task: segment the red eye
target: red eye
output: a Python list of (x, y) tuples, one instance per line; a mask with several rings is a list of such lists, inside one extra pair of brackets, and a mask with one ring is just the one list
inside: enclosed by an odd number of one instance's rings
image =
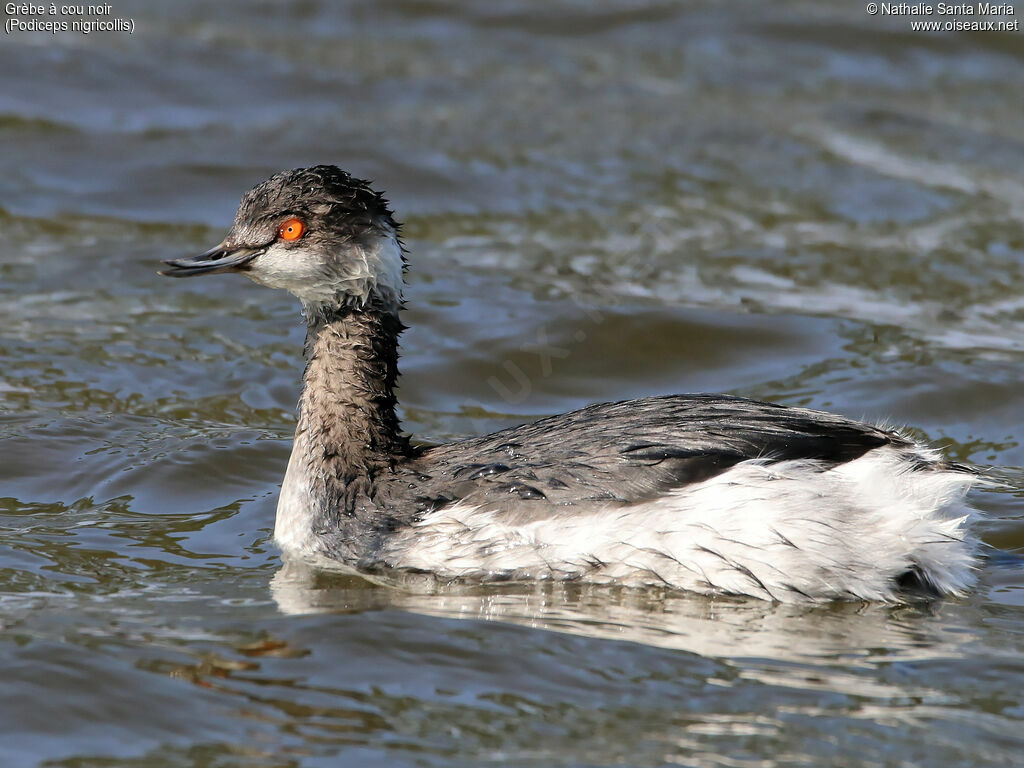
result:
[(278, 229), (278, 236), (282, 239), (289, 241), (293, 241), (302, 237), (306, 229), (305, 225), (302, 220), (294, 217), (283, 222)]

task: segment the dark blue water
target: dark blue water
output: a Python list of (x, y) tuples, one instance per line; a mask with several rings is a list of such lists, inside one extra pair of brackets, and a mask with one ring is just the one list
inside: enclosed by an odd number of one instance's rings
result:
[[(135, 33), (13, 33), (0, 38), (0, 766), (86, 768), (189, 766), (1013, 766), (1024, 749), (1024, 567), (1011, 555), (992, 555), (968, 598), (921, 606), (836, 605), (811, 608), (566, 586), (401, 590), (282, 566), (269, 535), (294, 423), (303, 329), (293, 300), (229, 277), (170, 282), (154, 276), (159, 260), (206, 249), (222, 238), (242, 191), (278, 169), (330, 161), (377, 182), (398, 210), (411, 254), (401, 397), (406, 428), (430, 441), (475, 434), (601, 400), (668, 392), (725, 391), (905, 425), (1003, 483), (975, 493), (985, 541), (1009, 553), (1024, 551), (1024, 142), (1022, 33), (927, 34), (849, 3), (522, 2), (113, 3), (111, 17), (134, 19)], [(541, 343), (565, 352), (547, 360), (531, 350)]]

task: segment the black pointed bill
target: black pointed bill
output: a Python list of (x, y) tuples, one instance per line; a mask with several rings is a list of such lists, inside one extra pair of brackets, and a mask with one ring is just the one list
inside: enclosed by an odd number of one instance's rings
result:
[(177, 259), (164, 260), (164, 263), (169, 265), (168, 269), (160, 270), (159, 275), (171, 277), (189, 277), (197, 275), (212, 274), (237, 271), (254, 258), (264, 252), (266, 248), (251, 248), (230, 246), (223, 242), (213, 248), (196, 256)]

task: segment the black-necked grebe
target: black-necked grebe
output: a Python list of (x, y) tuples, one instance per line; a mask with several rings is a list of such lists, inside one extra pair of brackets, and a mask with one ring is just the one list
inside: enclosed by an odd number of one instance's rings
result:
[(838, 599), (902, 600), (909, 593), (959, 594), (972, 582), (978, 543), (968, 529), (973, 511), (963, 501), (975, 475), (902, 434), (829, 414), (721, 395), (675, 395), (596, 405), (496, 433), (436, 447), (415, 448), (400, 431), (395, 392), (405, 256), (388, 202), (364, 182), (331, 165), (278, 173), (245, 194), (226, 240), (201, 256), (168, 261), (170, 277), (237, 271), (266, 286), (286, 289), (301, 300), (308, 327), (305, 346), (306, 364), (295, 440), (278, 503), (275, 538), (285, 552), (375, 572), (393, 569), (433, 573), (443, 578), (495, 580), (559, 579), (749, 595), (773, 600)]

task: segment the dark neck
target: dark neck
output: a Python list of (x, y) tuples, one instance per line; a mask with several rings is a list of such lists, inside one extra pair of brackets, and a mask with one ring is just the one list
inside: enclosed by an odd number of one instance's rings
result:
[(396, 311), (390, 308), (307, 308), (306, 365), (300, 402), (299, 430), (305, 432), (312, 462), (320, 462), (332, 479), (346, 485), (360, 478), (371, 479), (378, 470), (392, 465), (395, 459), (409, 453), (408, 439), (401, 434), (396, 408), (395, 388), (398, 375), (398, 337), (403, 328)]

